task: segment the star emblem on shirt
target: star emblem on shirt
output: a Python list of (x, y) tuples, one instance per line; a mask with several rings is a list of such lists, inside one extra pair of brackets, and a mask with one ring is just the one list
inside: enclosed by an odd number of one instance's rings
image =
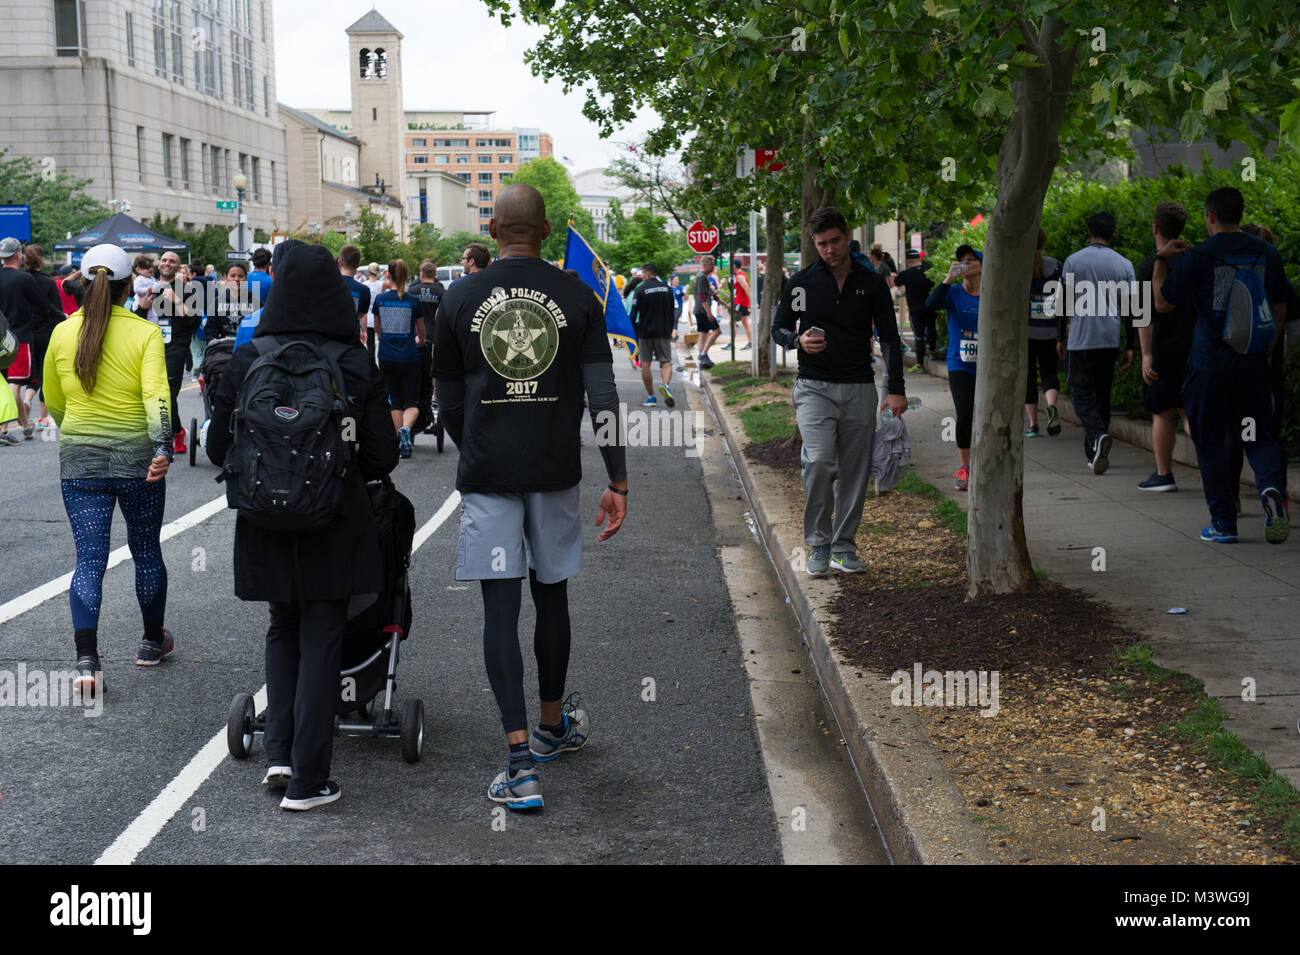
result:
[(537, 339), (545, 336), (545, 330), (538, 328), (531, 328), (525, 325), (524, 314), (516, 312), (511, 328), (494, 330), (493, 335), (499, 340), (506, 344), (510, 359), (522, 354), (531, 361), (536, 361), (538, 357), (535, 346)]

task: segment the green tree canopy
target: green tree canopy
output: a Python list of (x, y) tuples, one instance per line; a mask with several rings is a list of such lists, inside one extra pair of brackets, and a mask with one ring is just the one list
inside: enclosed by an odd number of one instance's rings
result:
[(22, 156), (8, 157), (8, 148), (0, 149), (0, 203), (27, 204), (31, 207), (32, 241), (43, 246), (48, 256), (52, 257), (54, 244), (107, 218), (111, 211), (84, 191), (93, 181), (76, 179), (61, 170), (53, 169), (45, 173), (32, 158)]

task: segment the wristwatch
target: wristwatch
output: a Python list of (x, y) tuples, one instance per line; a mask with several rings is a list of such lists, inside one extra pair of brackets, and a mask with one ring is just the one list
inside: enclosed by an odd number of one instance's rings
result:
[(616, 488), (612, 485), (608, 485), (608, 489), (613, 492), (622, 496), (627, 497), (628, 495), (628, 490), (621, 490)]

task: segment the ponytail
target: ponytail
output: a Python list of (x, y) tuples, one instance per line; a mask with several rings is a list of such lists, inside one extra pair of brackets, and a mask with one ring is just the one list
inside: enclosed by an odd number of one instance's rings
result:
[(388, 265), (388, 272), (390, 279), (393, 283), (399, 299), (404, 298), (408, 279), (408, 270), (405, 261), (399, 258), (391, 261)]
[(130, 277), (114, 282), (107, 278), (108, 269), (101, 267), (92, 270), (96, 277), (89, 284), (82, 310), (83, 321), (74, 360), (74, 371), (86, 394), (92, 394), (95, 386), (102, 348), (113, 306), (122, 293), (132, 283)]

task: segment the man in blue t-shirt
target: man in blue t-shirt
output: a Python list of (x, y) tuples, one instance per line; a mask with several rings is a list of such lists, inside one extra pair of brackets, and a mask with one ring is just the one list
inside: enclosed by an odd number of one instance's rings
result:
[[(371, 294), (369, 288), (363, 283), (355, 279), (355, 272), (360, 265), (361, 255), (359, 248), (350, 244), (342, 247), (337, 260), (337, 264), (356, 306), (359, 323), (359, 339), (363, 344), (367, 344), (367, 332), (365, 318), (371, 308)], [(372, 344), (369, 348), (372, 361), (374, 357), (374, 348)]]
[[(1237, 541), (1236, 511), (1225, 441), (1230, 432), (1240, 430), (1266, 516), (1265, 537), (1270, 543), (1282, 543), (1290, 533), (1284, 486), (1285, 457), (1274, 436), (1268, 350), (1255, 354), (1240, 354), (1223, 339), (1226, 306), (1240, 272), (1252, 271), (1259, 278), (1272, 311), (1275, 329), (1285, 326), (1287, 289), (1279, 253), (1274, 246), (1239, 229), (1245, 206), (1240, 190), (1224, 186), (1209, 193), (1204, 206), (1208, 239), (1191, 249), (1181, 238), (1159, 241), (1153, 272), (1154, 304), (1164, 314), (1184, 303), (1192, 303), (1197, 315), (1182, 396), (1196, 447), (1203, 487), (1212, 523), (1201, 532), (1202, 541), (1228, 543)], [(1282, 347), (1277, 337), (1269, 348)]]
[(273, 282), (273, 274), (270, 270), (272, 255), (270, 250), (263, 248), (258, 248), (252, 253), (251, 260), (253, 270), (248, 273), (246, 283), (252, 296), (252, 300), (259, 310), (265, 303)]

